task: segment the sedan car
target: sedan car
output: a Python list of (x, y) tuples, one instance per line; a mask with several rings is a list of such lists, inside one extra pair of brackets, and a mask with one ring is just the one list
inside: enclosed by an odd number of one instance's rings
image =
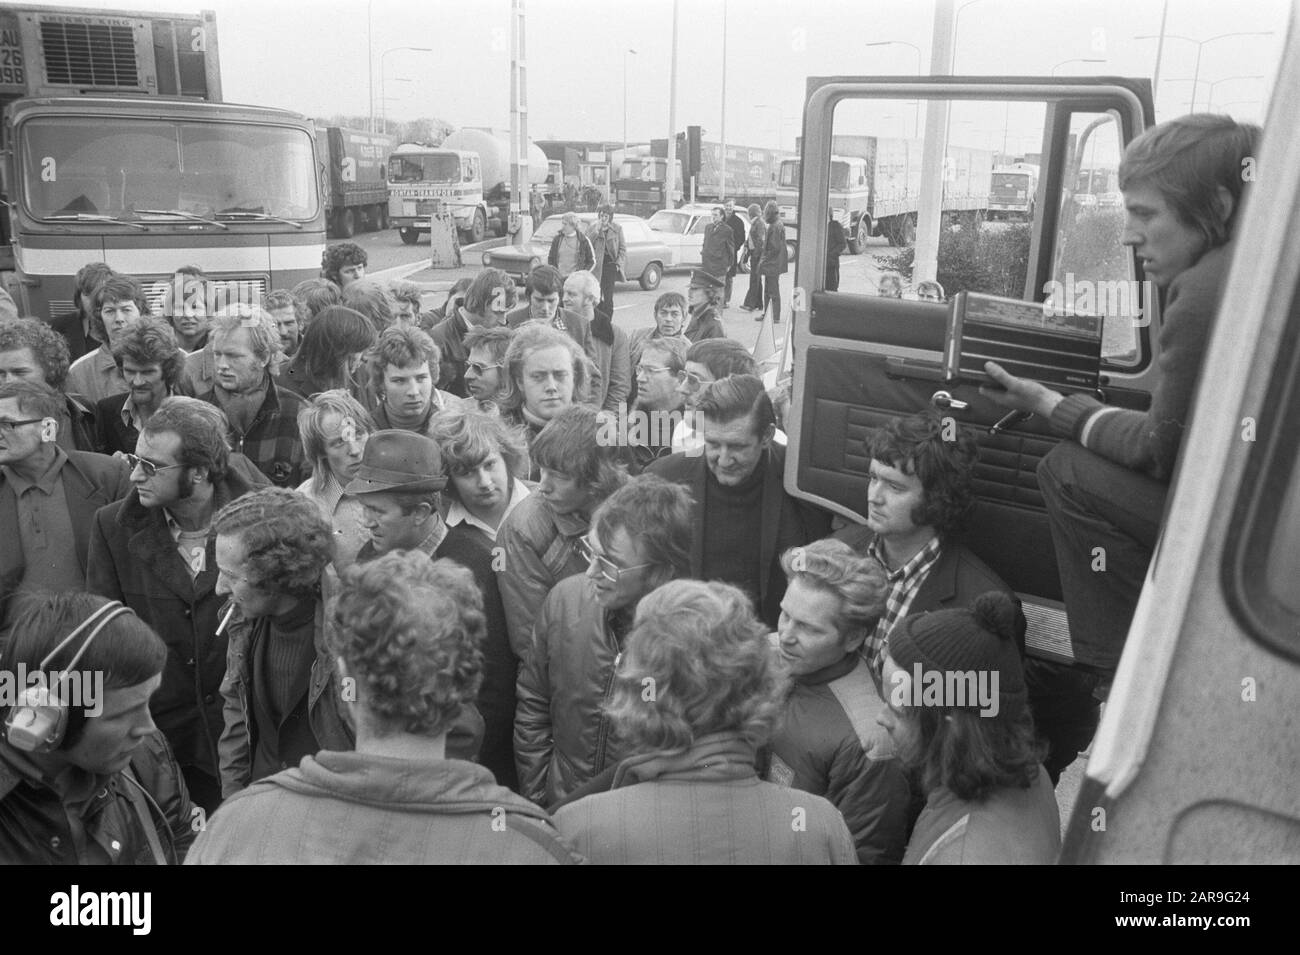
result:
[[(658, 234), (669, 247), (671, 254), (670, 268), (698, 268), (702, 263), (702, 246), (705, 228), (709, 224), (715, 204), (697, 203), (687, 204), (675, 209), (665, 209), (655, 212), (647, 221), (649, 228)], [(748, 213), (737, 207), (736, 212), (745, 224), (747, 235), (750, 223)], [(739, 270), (747, 272), (747, 266)]]
[[(659, 286), (663, 273), (670, 261), (670, 250), (659, 235), (649, 229), (645, 220), (630, 215), (616, 214), (615, 221), (622, 229), (627, 248), (626, 281), (637, 281), (643, 290), (653, 290)], [(527, 246), (506, 245), (484, 251), (482, 260), (485, 267), (498, 268), (515, 277), (526, 281), (528, 273), (537, 266), (546, 263), (552, 241), (561, 229), (562, 215), (554, 215), (545, 219), (532, 236)], [(581, 228), (585, 231), (591, 228), (597, 217), (595, 212), (576, 213)]]

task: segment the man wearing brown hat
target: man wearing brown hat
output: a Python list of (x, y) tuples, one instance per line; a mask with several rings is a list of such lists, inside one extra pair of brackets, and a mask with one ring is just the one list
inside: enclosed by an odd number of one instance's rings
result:
[(437, 442), (423, 435), (403, 430), (374, 431), (367, 441), (360, 466), (344, 493), (357, 496), (362, 506), (362, 524), (372, 535), (357, 554), (358, 565), (396, 550), (418, 550), (433, 559), (450, 558), (472, 571), (483, 597), (487, 633), (483, 645), (483, 680), (478, 696), (478, 708), (486, 725), (478, 762), (491, 770), (500, 784), (518, 790), (512, 745), (518, 660), (511, 649), (493, 562), (493, 551), (487, 540), (464, 523), (448, 528), (442, 517), (440, 493), (448, 482)]
[(701, 269), (692, 272), (687, 298), (690, 316), (684, 335), (692, 344), (703, 339), (726, 337), (719, 318), (717, 308), (720, 302), (724, 286), (724, 280)]
[(1060, 847), (1059, 812), (1046, 769), (1039, 763), (1043, 747), (1037, 742), (1017, 640), (1019, 607), (1005, 593), (991, 592), (979, 596), (969, 609), (940, 610), (907, 616), (892, 631), (884, 660), (882, 691), (889, 706), (877, 719), (889, 734), (901, 759), (918, 771), (927, 798), (903, 859), (904, 864), (1053, 864)]

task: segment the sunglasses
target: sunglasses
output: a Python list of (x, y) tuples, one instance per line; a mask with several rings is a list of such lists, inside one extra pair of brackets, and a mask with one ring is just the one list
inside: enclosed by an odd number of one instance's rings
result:
[(504, 363), (492, 363), (470, 362), (466, 365), (466, 371), (472, 371), (475, 375), (482, 376), (488, 369), (498, 369), (504, 367)]
[(153, 478), (158, 472), (180, 467), (184, 466), (180, 464), (164, 465), (159, 465), (155, 463), (131, 453), (126, 453), (125, 456), (132, 472), (137, 467), (141, 468), (146, 478)]
[(590, 565), (594, 561), (602, 577), (612, 583), (618, 583), (623, 574), (648, 567), (654, 564), (646, 563), (625, 568), (621, 568), (603, 556), (595, 553), (586, 537), (578, 539), (576, 544), (578, 555)]

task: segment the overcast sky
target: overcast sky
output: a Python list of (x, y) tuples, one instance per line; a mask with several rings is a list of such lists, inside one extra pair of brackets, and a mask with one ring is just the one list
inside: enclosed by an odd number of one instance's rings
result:
[[(217, 12), (225, 100), (288, 108), (314, 116), (369, 113), (370, 75), (378, 112), (382, 72), (390, 117), (439, 116), (457, 125), (509, 126), (509, 0), (198, 0), (133, 0), (125, 3), (46, 0), (47, 5)], [(722, 124), (724, 10), (726, 23), (726, 130), (729, 143), (794, 148), (808, 75), (916, 73), (918, 53), (906, 45), (866, 48), (868, 42), (895, 40), (916, 45), (927, 74), (935, 5), (924, 0), (680, 0), (678, 128), (698, 123), (716, 140)], [(528, 103), (532, 138), (623, 140), (624, 63), (627, 68), (627, 133), (633, 142), (667, 135), (673, 0), (527, 0)], [(1162, 0), (959, 0), (956, 73), (1045, 76), (1062, 60), (1104, 57), (1105, 63), (1070, 63), (1058, 72), (1152, 77), (1157, 43), (1133, 37), (1159, 31)], [(1199, 101), (1209, 96), (1241, 119), (1262, 121), (1291, 13), (1288, 0), (1169, 0), (1166, 33), (1201, 40), (1227, 33), (1272, 30), (1272, 35), (1219, 39), (1202, 47)], [(1158, 119), (1185, 112), (1198, 46), (1167, 37), (1157, 102)], [(901, 135), (911, 122), (901, 119), (883, 134)], [(406, 46), (429, 48), (433, 53), (394, 50)]]

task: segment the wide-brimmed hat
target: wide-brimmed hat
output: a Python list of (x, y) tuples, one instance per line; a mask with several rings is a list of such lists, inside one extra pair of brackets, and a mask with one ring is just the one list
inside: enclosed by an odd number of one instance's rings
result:
[(712, 274), (700, 269), (692, 270), (689, 287), (693, 288), (714, 289), (721, 289), (725, 287), (724, 280)]
[(447, 484), (438, 444), (428, 437), (409, 431), (395, 429), (378, 431), (371, 434), (364, 449), (362, 461), (355, 476), (345, 489), (346, 493), (356, 495), (389, 491), (412, 492), (428, 492), (441, 491)]

